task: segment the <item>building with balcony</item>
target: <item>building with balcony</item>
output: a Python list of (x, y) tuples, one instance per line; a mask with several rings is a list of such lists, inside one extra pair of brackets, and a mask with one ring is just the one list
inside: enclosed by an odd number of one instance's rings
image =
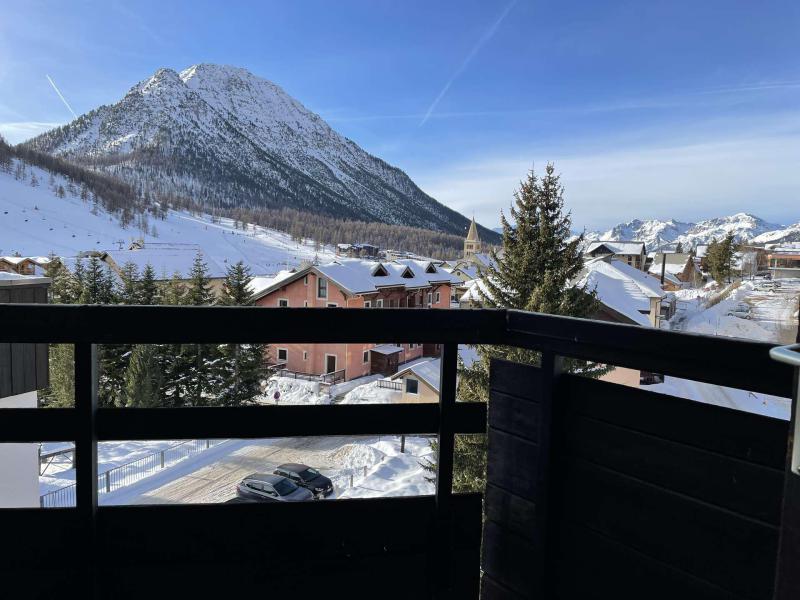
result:
[(800, 242), (790, 244), (767, 246), (767, 258), (769, 271), (774, 279), (796, 278), (800, 278)]
[(586, 257), (609, 257), (615, 260), (621, 261), (639, 270), (645, 270), (647, 257), (645, 243), (640, 241), (603, 240), (591, 242), (585, 250)]
[[(284, 308), (296, 307), (309, 308), (360, 308), (383, 309), (396, 308), (449, 309), (452, 289), (460, 280), (432, 262), (407, 259), (380, 262), (352, 259), (341, 259), (322, 265), (306, 265), (298, 269), (285, 271), (255, 294), (256, 306)], [(390, 375), (403, 363), (425, 356), (435, 356), (439, 350), (436, 344), (409, 343), (393, 344), (360, 343), (356, 344), (307, 344), (285, 343), (275, 340), (272, 346), (269, 358), (271, 362), (293, 373), (323, 376), (336, 374), (334, 380), (347, 380), (375, 373)]]

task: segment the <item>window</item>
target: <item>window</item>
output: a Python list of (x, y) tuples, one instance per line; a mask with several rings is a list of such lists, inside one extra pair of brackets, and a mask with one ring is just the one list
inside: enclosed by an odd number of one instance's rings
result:
[(416, 379), (412, 379), (408, 378), (410, 379), (405, 379), (405, 393), (410, 394), (417, 395), (418, 393), (419, 383)]
[(371, 308), (371, 301), (367, 300), (365, 301), (364, 302), (364, 308)]
[(338, 304), (333, 302), (328, 302), (326, 306), (329, 308), (333, 308), (338, 307)]
[(289, 303), (288, 299), (278, 299), (278, 307), (289, 307)]
[(440, 294), (441, 293), (437, 291), (435, 294), (435, 303), (440, 303), (441, 298)]
[(308, 307), (308, 301), (306, 300), (303, 305), (304, 307)]
[(365, 350), (364, 352), (363, 350), (363, 363), (366, 364), (369, 362), (370, 353), (369, 350)]
[(383, 299), (377, 299), (376, 302), (376, 307), (379, 308), (383, 308)]
[(319, 278), (317, 284), (317, 294), (318, 298), (322, 298), (327, 299), (328, 295), (327, 280), (324, 278)]
[(278, 362), (287, 362), (288, 358), (288, 349), (284, 348), (278, 348), (277, 351), (277, 358)]
[(304, 281), (304, 285), (307, 286), (308, 284), (308, 275), (305, 275), (303, 281)]
[(398, 299), (390, 299), (389, 302), (389, 307), (391, 308), (395, 308), (399, 307), (399, 303)]
[(303, 351), (303, 361), (307, 361), (308, 353), (307, 351)]
[(427, 304), (430, 309), (432, 302), (432, 293), (430, 292), (428, 292), (427, 297)]

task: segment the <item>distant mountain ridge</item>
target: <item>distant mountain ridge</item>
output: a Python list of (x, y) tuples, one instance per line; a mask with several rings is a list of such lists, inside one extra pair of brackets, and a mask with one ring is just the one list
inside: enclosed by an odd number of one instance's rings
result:
[[(202, 64), (178, 72), (164, 68), (136, 85), (117, 103), (98, 107), (64, 126), (31, 139), (26, 146), (116, 175), (150, 195), (188, 197), (208, 208), (292, 208), (339, 218), (407, 225), (462, 235), (467, 231), (468, 219), (425, 194), (403, 171), (370, 154), (332, 129), (326, 122), (273, 83), (237, 67)], [(491, 242), (500, 239), (492, 230), (481, 228), (480, 236)]]
[(719, 240), (732, 231), (736, 240), (740, 242), (744, 241), (758, 244), (800, 241), (800, 221), (792, 225), (780, 225), (768, 222), (756, 216), (746, 213), (739, 213), (729, 216), (705, 220), (695, 223), (677, 221), (672, 219), (664, 221), (658, 220), (643, 220), (635, 219), (625, 223), (621, 223), (606, 231), (586, 231), (587, 242), (598, 240), (631, 240), (644, 241), (648, 251), (674, 248), (679, 242), (685, 248), (690, 248), (699, 244), (708, 244), (715, 238)]

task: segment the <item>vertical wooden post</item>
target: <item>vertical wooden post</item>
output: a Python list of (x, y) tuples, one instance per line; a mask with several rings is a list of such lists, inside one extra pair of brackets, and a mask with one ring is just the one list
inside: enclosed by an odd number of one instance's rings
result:
[(452, 415), (456, 399), (456, 386), (458, 345), (454, 343), (445, 343), (442, 348), (440, 371), (439, 423), (436, 486), (435, 494), (437, 525), (437, 564), (433, 565), (437, 572), (438, 589), (436, 591), (436, 598), (448, 598), (452, 596), (453, 568), (450, 549), (451, 539), (451, 519), (454, 458), (454, 430)]
[[(795, 367), (794, 388), (788, 444), (788, 456), (785, 477), (778, 560), (775, 585), (774, 600), (797, 600), (800, 596), (800, 416), (798, 412), (800, 400), (800, 366)], [(800, 348), (796, 348), (797, 364), (800, 364)]]
[(76, 508), (80, 517), (84, 532), (80, 542), (79, 563), (86, 567), (87, 589), (91, 590), (91, 598), (99, 598), (97, 576), (96, 520), (98, 491), (96, 422), (97, 399), (97, 350), (94, 344), (82, 342), (75, 344), (74, 358), (75, 376), (75, 409), (79, 423), (75, 445), (76, 481)]
[(548, 598), (548, 546), (552, 535), (549, 500), (553, 483), (553, 455), (559, 451), (555, 449), (558, 415), (557, 388), (562, 368), (562, 358), (548, 351), (542, 353), (540, 367), (510, 363), (506, 361), (492, 361), (489, 409), (489, 438), (482, 565), (484, 573), (482, 584), (482, 598)]

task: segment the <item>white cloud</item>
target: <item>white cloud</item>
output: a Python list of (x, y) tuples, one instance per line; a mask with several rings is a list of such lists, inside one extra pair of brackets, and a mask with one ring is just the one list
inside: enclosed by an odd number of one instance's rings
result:
[[(582, 153), (555, 149), (544, 156), (542, 150), (521, 149), (498, 159), (466, 161), (414, 177), (426, 192), (451, 207), (465, 214), (474, 214), (489, 227), (498, 222), (500, 208), (506, 210), (520, 181), (535, 162), (537, 172), (541, 174), (546, 161), (553, 161), (565, 187), (566, 208), (573, 212), (573, 226), (599, 229), (633, 218), (671, 218), (694, 220), (745, 211), (779, 222), (796, 222), (800, 217), (800, 170), (796, 167), (800, 153), (800, 134), (795, 117), (783, 121), (783, 127), (760, 127), (758, 131), (747, 132), (731, 123), (727, 123), (729, 134), (698, 133), (699, 140), (693, 140), (687, 131), (679, 132), (671, 141), (661, 136), (662, 144), (605, 145), (613, 150), (593, 149)], [(579, 141), (574, 141), (574, 148), (583, 146)]]
[(41, 133), (62, 125), (62, 123), (42, 122), (6, 122), (0, 124), (0, 134), (11, 144), (16, 144), (27, 140)]

